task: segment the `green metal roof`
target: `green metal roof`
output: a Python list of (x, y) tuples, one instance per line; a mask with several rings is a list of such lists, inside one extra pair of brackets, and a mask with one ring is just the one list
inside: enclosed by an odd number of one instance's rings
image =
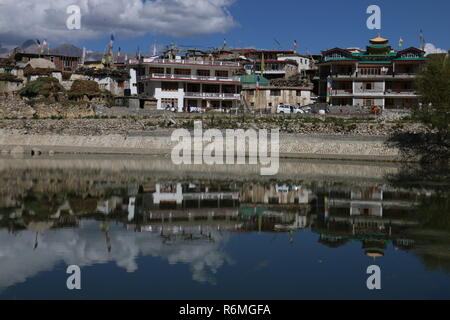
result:
[(428, 60), (428, 58), (422, 57), (418, 58), (399, 58), (393, 60), (395, 61), (424, 61)]
[(253, 74), (249, 75), (245, 75), (240, 77), (240, 81), (242, 85), (256, 85), (259, 78), (259, 86), (268, 86), (270, 85), (270, 81), (264, 77), (259, 75)]
[(365, 64), (375, 64), (373, 63), (377, 64), (375, 63), (383, 64), (392, 63), (392, 61), (387, 60), (385, 61), (361, 61), (358, 63)]
[(326, 62), (329, 61), (356, 61), (356, 59), (352, 58), (343, 57), (341, 58), (330, 58), (325, 60)]
[(388, 47), (388, 45), (370, 45), (367, 47), (372, 48), (379, 49), (383, 49)]

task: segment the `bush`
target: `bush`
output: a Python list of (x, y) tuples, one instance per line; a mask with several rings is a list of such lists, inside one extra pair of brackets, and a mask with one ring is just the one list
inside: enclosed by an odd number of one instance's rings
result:
[(70, 98), (74, 98), (86, 96), (91, 97), (97, 96), (101, 94), (101, 91), (97, 82), (89, 80), (75, 80), (72, 85), (71, 89), (69, 91), (69, 96)]
[(19, 94), (23, 97), (33, 98), (41, 95), (42, 96), (47, 97), (54, 96), (65, 91), (57, 79), (52, 77), (43, 77), (33, 81), (29, 82), (26, 86), (19, 91)]

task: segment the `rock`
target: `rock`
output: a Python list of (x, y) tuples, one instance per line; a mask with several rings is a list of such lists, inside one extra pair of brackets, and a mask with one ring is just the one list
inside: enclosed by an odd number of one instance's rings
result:
[(34, 156), (38, 156), (42, 155), (42, 152), (38, 149), (32, 149), (31, 151), (31, 155)]

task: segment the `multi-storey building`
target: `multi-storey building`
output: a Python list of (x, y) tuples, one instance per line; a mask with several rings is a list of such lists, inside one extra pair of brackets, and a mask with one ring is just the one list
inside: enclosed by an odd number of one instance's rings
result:
[(172, 106), (180, 112), (187, 111), (189, 107), (198, 107), (205, 109), (225, 110), (239, 107), (241, 98), (240, 93), (240, 78), (234, 75), (241, 69), (240, 63), (220, 61), (212, 59), (203, 59), (176, 56), (176, 57), (162, 58), (158, 57), (143, 59), (130, 64), (131, 83), (131, 93), (146, 97), (157, 99), (157, 109), (162, 110)]
[(233, 52), (237, 52), (248, 60), (242, 64), (248, 75), (253, 73), (259, 75), (263, 74), (265, 78), (270, 79), (268, 80), (275, 79), (286, 78), (292, 75), (306, 71), (311, 69), (311, 59), (306, 56), (298, 54), (292, 50), (284, 51), (245, 49), (234, 49)]
[(388, 44), (389, 40), (379, 37), (370, 40), (370, 44), (365, 51), (357, 49), (346, 49), (336, 48), (323, 52), (323, 57), (319, 65), (319, 95), (322, 101), (335, 105), (348, 105), (366, 107), (377, 107), (394, 109), (414, 107), (420, 102), (414, 84), (417, 74), (421, 67), (426, 63), (425, 52), (417, 48), (412, 47), (401, 51), (396, 51)]

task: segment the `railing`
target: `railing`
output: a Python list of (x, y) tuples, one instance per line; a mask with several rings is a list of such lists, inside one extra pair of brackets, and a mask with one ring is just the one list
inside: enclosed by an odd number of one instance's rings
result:
[(376, 89), (372, 90), (356, 90), (354, 93), (354, 95), (360, 95), (377, 96), (381, 96), (385, 94), (385, 92), (381, 89)]
[(413, 78), (417, 76), (417, 73), (396, 73), (395, 75), (396, 77), (409, 78)]
[(352, 90), (348, 89), (337, 89), (332, 91), (333, 96), (340, 95), (350, 95), (352, 94)]
[(146, 62), (145, 60), (144, 63), (149, 64), (187, 64), (202, 65), (215, 66), (236, 67), (240, 67), (240, 63), (236, 62), (216, 61), (206, 61), (188, 60), (166, 59), (156, 59)]
[(212, 98), (227, 99), (231, 99), (240, 100), (241, 96), (240, 94), (224, 93), (216, 93), (196, 92), (186, 92), (185, 95), (186, 98)]
[(386, 94), (389, 95), (417, 95), (417, 93), (415, 89), (388, 89), (387, 91), (386, 89)]
[[(264, 73), (267, 74), (285, 74), (286, 72), (286, 70), (278, 69), (276, 70), (265, 70)], [(255, 71), (255, 73), (260, 74), (261, 74), (261, 71)]]
[(216, 77), (208, 76), (188, 75), (166, 74), (152, 74), (148, 76), (141, 76), (139, 80), (163, 79), (174, 80), (193, 80), (208, 81), (229, 82), (239, 82), (239, 78), (227, 77)]
[(363, 78), (378, 78), (391, 77), (394, 75), (392, 74), (394, 73), (390, 72), (379, 74), (361, 74), (359, 71), (356, 75), (356, 77)]
[(333, 72), (335, 73), (331, 74), (331, 77), (336, 78), (345, 78), (354, 77), (355, 75), (354, 73), (342, 72), (343, 73), (337, 72)]

